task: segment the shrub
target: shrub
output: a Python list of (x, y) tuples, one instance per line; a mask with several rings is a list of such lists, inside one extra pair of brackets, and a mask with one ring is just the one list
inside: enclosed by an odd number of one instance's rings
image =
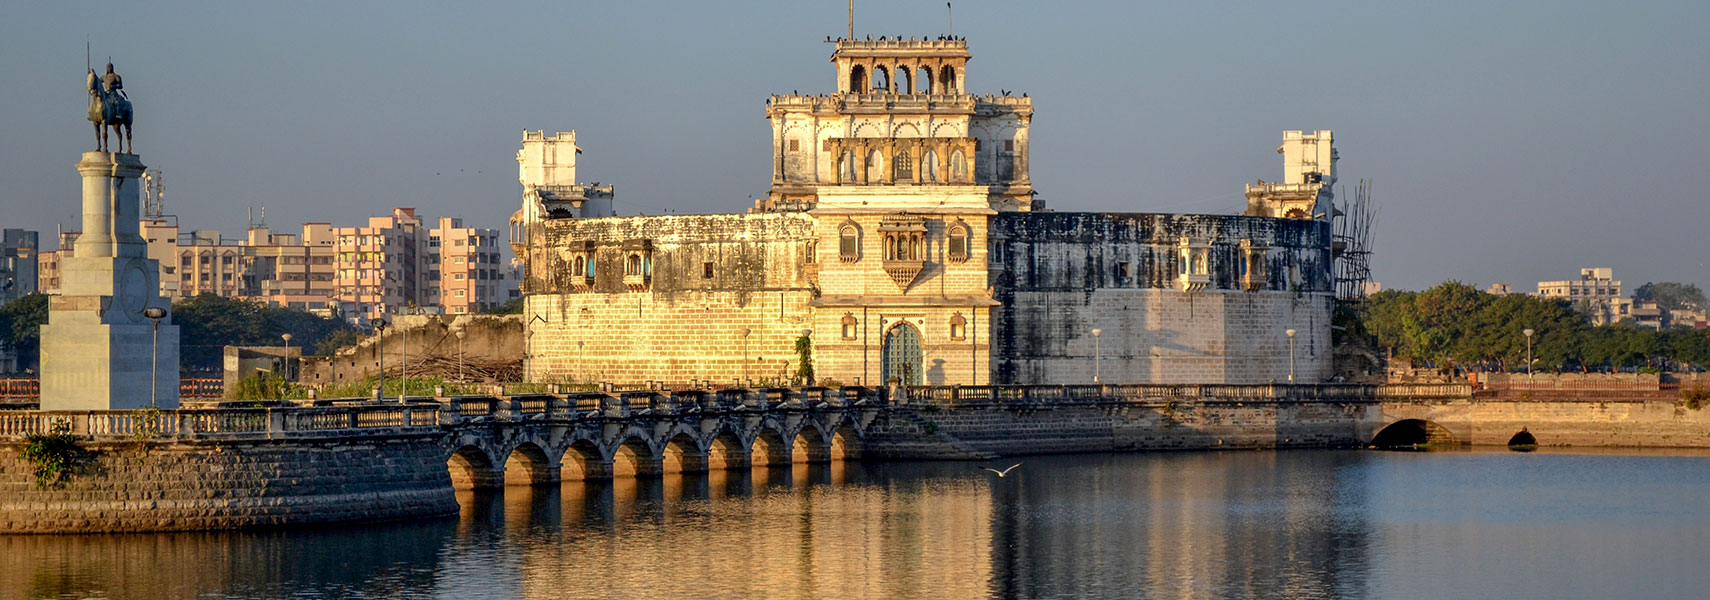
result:
[(1695, 411), (1701, 409), (1703, 405), (1710, 401), (1710, 389), (1706, 389), (1701, 387), (1693, 387), (1682, 391), (1682, 401), (1686, 408)]
[(47, 434), (31, 434), (26, 437), (26, 446), (21, 457), (32, 466), (36, 487), (43, 489), (59, 485), (71, 474), (76, 472), (92, 459), (93, 453), (77, 445), (78, 437), (71, 432), (71, 424), (64, 420), (53, 424)]

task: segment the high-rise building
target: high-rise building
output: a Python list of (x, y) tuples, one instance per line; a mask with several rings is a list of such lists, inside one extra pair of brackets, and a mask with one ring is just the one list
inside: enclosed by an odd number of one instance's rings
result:
[(427, 255), (428, 271), (425, 295), (427, 303), (440, 306), (446, 314), (475, 313), (502, 303), (517, 295), (518, 283), (509, 262), (501, 256), (503, 246), (498, 229), (464, 227), (461, 218), (440, 218), (437, 227), (429, 232)]
[(1582, 268), (1579, 280), (1542, 281), (1538, 283), (1537, 297), (1565, 299), (1584, 309), (1589, 314), (1594, 325), (1606, 325), (1614, 323), (1625, 317), (1621, 309), (1628, 305), (1619, 302), (1622, 298), (1622, 282), (1612, 279), (1612, 268)]
[(394, 208), (389, 216), (371, 218), (365, 227), (335, 227), (337, 298), (342, 312), (346, 317), (362, 322), (424, 307), (422, 275), (427, 271), (423, 262), (426, 252), (426, 231), (414, 208)]

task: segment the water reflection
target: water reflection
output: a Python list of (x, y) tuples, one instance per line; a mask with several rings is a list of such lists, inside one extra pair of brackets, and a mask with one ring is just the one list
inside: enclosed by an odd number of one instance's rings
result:
[(997, 478), (969, 463), (799, 465), (458, 493), (463, 512), (455, 519), (305, 530), (208, 534), (0, 537), (0, 597), (257, 597), (630, 598), (634, 597), (901, 598), (1048, 597), (1223, 598), (1560, 597), (1633, 596), (1625, 582), (1642, 581), (1647, 594), (1689, 596), (1710, 581), (1691, 559), (1710, 551), (1710, 507), (1694, 500), (1710, 494), (1703, 457), (1491, 453), (1233, 452), (1032, 458), (1007, 478)]

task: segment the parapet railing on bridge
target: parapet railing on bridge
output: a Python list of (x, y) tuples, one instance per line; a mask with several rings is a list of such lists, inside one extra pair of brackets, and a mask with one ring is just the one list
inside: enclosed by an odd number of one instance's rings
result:
[(1332, 384), (1264, 385), (1092, 385), (932, 386), (885, 388), (844, 387), (689, 389), (668, 391), (636, 390), (605, 393), (533, 394), (431, 398), (412, 397), (403, 403), (362, 399), (320, 399), (309, 405), (110, 411), (0, 411), (0, 441), (15, 441), (29, 435), (61, 430), (97, 441), (151, 441), (244, 440), (391, 435), (435, 432), (442, 428), (482, 422), (526, 422), (672, 417), (703, 413), (842, 409), (890, 406), (948, 408), (990, 406), (1042, 407), (1097, 404), (1110, 405), (1163, 406), (1180, 402), (1293, 403), (1310, 402), (1348, 403), (1471, 398), (1469, 384), (1413, 384), (1391, 385)]
[(163, 410), (51, 411), (0, 411), (0, 441), (20, 440), (29, 435), (51, 433), (58, 430), (96, 441), (146, 441), (257, 440), (312, 437), (341, 437), (438, 432), (440, 424), (440, 405), (412, 404), (319, 407), (313, 406)]
[[(224, 381), (218, 378), (181, 378), (180, 383), (180, 397), (187, 399), (196, 398), (201, 399), (218, 398), (223, 395)], [(0, 378), (0, 398), (37, 399), (40, 395), (40, 379), (33, 377), (22, 377), (20, 378)]]

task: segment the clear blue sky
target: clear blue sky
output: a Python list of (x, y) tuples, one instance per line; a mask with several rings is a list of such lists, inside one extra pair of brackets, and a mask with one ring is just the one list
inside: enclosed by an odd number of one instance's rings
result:
[[(1630, 289), (1652, 279), (1710, 283), (1710, 107), (1710, 2), (1167, 3), (996, 1), (957, 2), (954, 33), (968, 38), (974, 58), (966, 75), (972, 92), (1025, 91), (1034, 98), (1032, 180), (1055, 210), (1233, 213), (1242, 209), (1242, 184), (1282, 173), (1275, 149), (1284, 129), (1334, 129), (1344, 181), (1371, 178), (1383, 211), (1377, 232), (1375, 277), (1390, 287), (1419, 288), (1450, 278), (1481, 284), (1571, 278), (1584, 266), (1611, 266)], [(617, 185), (619, 212), (735, 212), (767, 190), (769, 139), (763, 104), (768, 93), (824, 92), (835, 88), (824, 37), (844, 32), (844, 1), (413, 3), (43, 2), (19, 0), (0, 5), (0, 226), (53, 231), (57, 222), (75, 228), (79, 182), (72, 164), (94, 145), (82, 85), (85, 36), (92, 40), (98, 66), (111, 54), (137, 106), (137, 149), (148, 166), (164, 169), (169, 209), (186, 226), (241, 234), (247, 206), (267, 206), (269, 224), (288, 230), (305, 220), (354, 222), (398, 204), (499, 228), (519, 202), (514, 155), (523, 129), (578, 130), (584, 179)], [(864, 0), (856, 3), (857, 35), (936, 36), (946, 29), (941, 1)]]

